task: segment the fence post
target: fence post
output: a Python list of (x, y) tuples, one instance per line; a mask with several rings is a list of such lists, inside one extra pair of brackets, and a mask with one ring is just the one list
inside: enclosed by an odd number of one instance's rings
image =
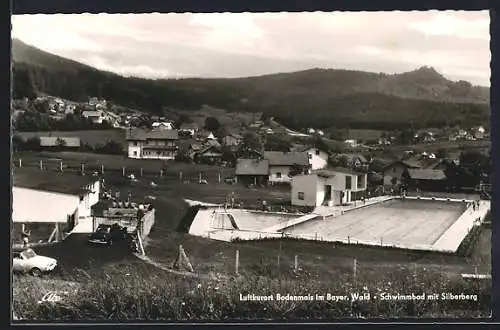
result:
[(101, 164), (101, 174), (104, 174), (104, 166), (105, 165)]
[(183, 175), (182, 171), (180, 172), (179, 173), (179, 180), (182, 181)]
[(143, 169), (141, 166), (140, 171), (140, 175), (142, 178), (143, 174)]
[(381, 248), (383, 245), (383, 237), (381, 237), (380, 244)]
[(353, 263), (353, 275), (354, 283), (356, 286), (357, 276), (357, 260), (358, 259), (354, 258)]
[(122, 176), (125, 176), (126, 172), (125, 168), (126, 167), (122, 166)]
[(201, 182), (202, 178), (202, 174), (200, 171), (199, 176), (199, 182)]
[(239, 273), (239, 250), (236, 250), (235, 265), (235, 274), (238, 275)]
[(221, 183), (221, 174), (219, 170), (218, 175), (218, 183)]
[(295, 255), (294, 258), (294, 267), (295, 271), (298, 271), (298, 255)]
[(350, 238), (351, 237), (347, 236), (347, 243), (350, 244)]
[(20, 159), (18, 160), (19, 166), (20, 169), (22, 166), (22, 159)]
[(163, 175), (163, 169), (160, 169), (160, 177), (164, 176)]
[(81, 175), (85, 175), (85, 167), (84, 163), (81, 163)]
[(43, 160), (41, 160), (40, 159), (39, 164), (40, 171), (43, 171)]
[(63, 162), (61, 159), (60, 164), (60, 171), (63, 172)]

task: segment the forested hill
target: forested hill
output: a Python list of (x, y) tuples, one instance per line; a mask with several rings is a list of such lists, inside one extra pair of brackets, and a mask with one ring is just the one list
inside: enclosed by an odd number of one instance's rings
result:
[(77, 101), (86, 101), (89, 96), (104, 97), (124, 106), (134, 107), (147, 112), (159, 114), (166, 108), (197, 110), (204, 104), (232, 111), (262, 112), (268, 116), (274, 116), (283, 123), (295, 128), (312, 127), (324, 128), (332, 126), (395, 128), (404, 127), (411, 124), (417, 127), (451, 124), (485, 124), (489, 119), (489, 88), (474, 86), (467, 82), (451, 82), (432, 68), (425, 67), (406, 73), (393, 75), (346, 70), (314, 69), (290, 73), (281, 73), (256, 77), (223, 79), (186, 79), (154, 80), (123, 77), (109, 72), (105, 72), (77, 62), (42, 51), (13, 39), (14, 98), (33, 97), (39, 93), (45, 93)]

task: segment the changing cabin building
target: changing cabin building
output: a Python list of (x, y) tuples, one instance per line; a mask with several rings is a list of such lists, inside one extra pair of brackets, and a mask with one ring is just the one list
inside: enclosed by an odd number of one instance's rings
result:
[(334, 168), (332, 169), (323, 169), (313, 171), (309, 174), (293, 176), (291, 184), (291, 203), (295, 206), (306, 206), (315, 207), (324, 205), (327, 206), (334, 206), (348, 204), (355, 200), (353, 195), (365, 191), (367, 187), (367, 174), (344, 168)]
[(177, 130), (170, 130), (162, 129), (154, 130), (134, 129), (130, 129), (127, 131), (128, 153), (128, 157), (138, 159), (151, 159), (174, 160), (177, 154), (178, 149), (177, 142), (179, 138)]
[(46, 232), (46, 237), (36, 237), (43, 241), (59, 240), (63, 238), (63, 233), (76, 232), (92, 232), (92, 224), (91, 209), (93, 205), (99, 202), (101, 184), (99, 178), (92, 176), (82, 176), (75, 174), (47, 172), (31, 169), (16, 169), (13, 175), (13, 186), (12, 190), (13, 202), (12, 220), (15, 232), (30, 230), (34, 233)]

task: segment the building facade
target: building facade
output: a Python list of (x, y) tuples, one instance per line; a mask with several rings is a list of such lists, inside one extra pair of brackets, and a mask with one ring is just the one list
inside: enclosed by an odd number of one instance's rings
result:
[(291, 204), (297, 206), (310, 206), (315, 207), (323, 205), (328, 206), (334, 206), (348, 204), (353, 201), (353, 193), (362, 192), (366, 190), (367, 184), (367, 177), (365, 173), (360, 173), (352, 171), (348, 169), (338, 168), (329, 170), (320, 170), (314, 171), (310, 174), (294, 176), (291, 185)]
[(309, 161), (310, 169), (312, 170), (316, 170), (325, 168), (328, 164), (328, 162), (329, 154), (317, 148), (310, 148), (305, 151), (307, 153)]
[(162, 129), (149, 131), (140, 129), (132, 129), (127, 131), (128, 155), (129, 158), (144, 159), (155, 159), (174, 160), (177, 154), (178, 147), (177, 142), (179, 138), (176, 130), (166, 130)]

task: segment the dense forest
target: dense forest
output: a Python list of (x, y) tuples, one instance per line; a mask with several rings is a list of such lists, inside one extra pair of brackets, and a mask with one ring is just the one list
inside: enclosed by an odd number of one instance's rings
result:
[(315, 69), (292, 73), (285, 73), (246, 78), (220, 79), (186, 79), (154, 80), (124, 77), (108, 72), (101, 71), (74, 61), (50, 54), (14, 40), (13, 45), (13, 95), (15, 99), (26, 97), (32, 98), (41, 93), (52, 95), (75, 101), (87, 101), (89, 96), (103, 97), (117, 104), (155, 114), (162, 114), (166, 109), (199, 110), (204, 104), (231, 111), (263, 112), (266, 117), (272, 116), (282, 123), (296, 129), (308, 127), (326, 128), (335, 127), (393, 129), (451, 125), (469, 126), (488, 123), (489, 119), (489, 92), (488, 88), (473, 86), (465, 81), (455, 82), (449, 81), (433, 69), (425, 67), (404, 74), (392, 75), (354, 71)]

